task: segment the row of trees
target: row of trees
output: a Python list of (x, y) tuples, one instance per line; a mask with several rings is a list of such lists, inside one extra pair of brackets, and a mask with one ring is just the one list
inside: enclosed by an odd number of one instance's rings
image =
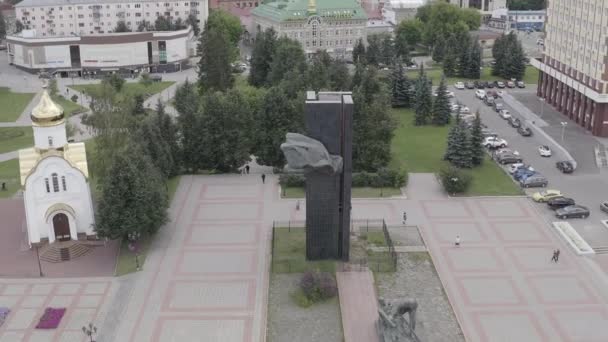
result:
[(476, 39), (467, 39), (464, 45), (455, 46), (448, 48), (443, 59), (443, 72), (447, 77), (451, 77), (455, 76), (473, 79), (478, 79), (481, 75), (481, 66), (482, 50), (480, 44)]
[(353, 49), (353, 62), (376, 66), (393, 64), (397, 62), (410, 64), (410, 47), (405, 38), (399, 39), (394, 39), (391, 34), (384, 33), (386, 34), (379, 34), (369, 35), (367, 38), (367, 45), (366, 47), (362, 39), (359, 39)]
[(520, 80), (522, 79), (525, 73), (526, 65), (526, 57), (521, 43), (514, 32), (511, 32), (496, 39), (492, 49), (492, 51), (495, 61), (492, 71), (493, 75), (502, 77), (506, 79), (510, 79), (512, 78)]
[(448, 161), (454, 166), (460, 168), (469, 168), (483, 164), (484, 152), (482, 144), (483, 140), (480, 115), (477, 112), (475, 118), (470, 128), (460, 119), (460, 115), (456, 116), (456, 121), (449, 131), (447, 139), (447, 146), (444, 159)]

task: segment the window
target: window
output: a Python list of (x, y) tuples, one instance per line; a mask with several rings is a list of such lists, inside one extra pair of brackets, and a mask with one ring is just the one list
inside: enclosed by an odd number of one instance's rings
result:
[(53, 138), (49, 136), (48, 139), (48, 143), (49, 147), (53, 147)]
[(57, 173), (53, 173), (52, 175), (53, 191), (55, 192), (59, 192), (59, 188), (58, 177)]
[(45, 184), (46, 192), (49, 193), (50, 193), (50, 188), (49, 179), (47, 178), (45, 178)]
[(67, 188), (65, 176), (62, 176), (61, 178), (63, 191), (67, 191)]

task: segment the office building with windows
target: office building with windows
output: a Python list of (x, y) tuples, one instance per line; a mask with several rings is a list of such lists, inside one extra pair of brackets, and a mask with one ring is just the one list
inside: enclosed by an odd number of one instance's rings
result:
[(64, 0), (23, 0), (15, 6), (16, 19), (22, 23), (25, 29), (35, 31), (37, 37), (75, 36), (105, 34), (113, 32), (119, 22), (124, 22), (132, 31), (136, 31), (138, 27), (144, 22), (153, 24), (158, 17), (165, 17), (175, 21), (180, 18), (184, 22), (191, 14), (195, 15), (202, 28), (208, 16), (208, 0), (181, 1), (171, 0), (160, 1), (156, 0)]
[(608, 137), (608, 2), (601, 0), (578, 0), (574, 1), (559, 0), (548, 3), (543, 56), (539, 59), (534, 59), (530, 62), (540, 70), (537, 94), (556, 109), (596, 136)]
[(506, 0), (449, 0), (448, 2), (452, 4), (456, 5), (461, 8), (473, 8), (479, 10), (482, 15), (486, 17), (491, 15), (494, 10), (502, 8), (507, 8)]

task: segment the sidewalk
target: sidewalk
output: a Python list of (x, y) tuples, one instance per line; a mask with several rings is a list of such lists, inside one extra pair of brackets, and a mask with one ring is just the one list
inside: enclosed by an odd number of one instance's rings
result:
[(345, 342), (379, 342), (375, 324), (378, 317), (378, 307), (374, 284), (373, 274), (368, 270), (360, 272), (336, 272), (336, 276), (338, 285), (343, 328)]

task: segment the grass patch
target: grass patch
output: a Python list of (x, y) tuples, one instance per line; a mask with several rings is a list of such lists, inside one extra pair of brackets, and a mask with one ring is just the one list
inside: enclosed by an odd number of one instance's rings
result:
[[(120, 276), (128, 274), (137, 271), (137, 266), (135, 260), (135, 256), (133, 252), (129, 250), (127, 241), (122, 241), (116, 267), (115, 275)], [(152, 237), (146, 235), (139, 239), (139, 260), (140, 270), (143, 268)]]
[[(122, 89), (119, 94), (122, 98), (131, 98), (138, 95), (143, 95), (146, 99), (155, 94), (160, 92), (164, 90), (176, 82), (169, 81), (163, 81), (161, 82), (155, 82), (146, 87), (138, 82), (132, 82), (124, 84)], [(74, 85), (69, 87), (81, 92), (84, 90), (87, 95), (96, 94), (100, 91), (102, 86), (99, 82), (98, 84)]]
[[(411, 110), (393, 110), (394, 117), (398, 125), (392, 143), (392, 156), (391, 167), (403, 167), (411, 172), (428, 173), (434, 173), (449, 164), (442, 159), (445, 151), (449, 126), (439, 127), (430, 125), (418, 126), (413, 126), (414, 114)], [(471, 196), (489, 196), (512, 195), (521, 195), (521, 190), (500, 168), (496, 163), (491, 160), (488, 156), (482, 165), (470, 170), (473, 179), (470, 187), (464, 195)]]
[(408, 252), (407, 255), (409, 259), (415, 262), (422, 262), (427, 261), (431, 262), (432, 261), (430, 256), (428, 252)]
[(5, 182), (7, 189), (6, 191), (0, 191), (0, 198), (9, 198), (13, 196), (20, 188), (20, 183), (19, 166), (18, 159), (12, 159), (0, 163), (0, 183)]
[(3, 108), (0, 112), (0, 122), (15, 122), (19, 117), (25, 109), (26, 107), (36, 94), (32, 93), (15, 93), (11, 92), (9, 88), (5, 87), (0, 87), (0, 108)]
[[(401, 189), (397, 188), (383, 188), (361, 187), (353, 187), (352, 190), (352, 198), (378, 198), (385, 197), (402, 196)], [(283, 198), (305, 198), (305, 189), (300, 187), (286, 187), (284, 192), (282, 195)]]
[[(526, 68), (526, 71), (524, 75), (523, 80), (526, 84), (538, 84), (539, 70), (529, 64)], [(425, 69), (427, 75), (432, 81), (434, 85), (438, 85), (442, 75), (443, 75), (443, 71), (441, 68)], [(504, 80), (503, 78), (491, 75), (491, 67), (485, 67), (482, 71), (481, 76), (479, 80), (484, 81), (493, 81)], [(449, 85), (453, 85), (455, 83), (459, 81), (473, 81), (477, 79), (472, 79), (456, 77), (450, 77), (445, 79)], [(410, 78), (413, 79), (418, 78), (419, 70), (408, 70), (406, 75)], [(391, 73), (389, 71), (384, 73)]]
[(307, 271), (312, 271), (316, 270), (323, 272), (335, 273), (335, 261), (331, 260), (315, 261), (306, 261), (306, 237), (304, 228), (286, 228), (280, 227), (274, 229), (273, 253), (272, 260), (272, 273), (303, 273)]
[(181, 178), (181, 176), (179, 175), (169, 179), (167, 183), (168, 188), (169, 202), (170, 203), (171, 203), (174, 197)]
[(84, 107), (72, 101), (67, 99), (60, 95), (58, 95), (51, 98), (57, 103), (64, 109), (64, 113), (65, 113), (67, 117), (85, 112), (88, 110)]
[(378, 247), (386, 247), (387, 245), (383, 231), (368, 231), (366, 235), (366, 239), (368, 244), (370, 245), (374, 245)]
[(31, 127), (0, 127), (0, 153), (12, 152), (20, 149), (30, 147), (34, 145), (33, 131)]

